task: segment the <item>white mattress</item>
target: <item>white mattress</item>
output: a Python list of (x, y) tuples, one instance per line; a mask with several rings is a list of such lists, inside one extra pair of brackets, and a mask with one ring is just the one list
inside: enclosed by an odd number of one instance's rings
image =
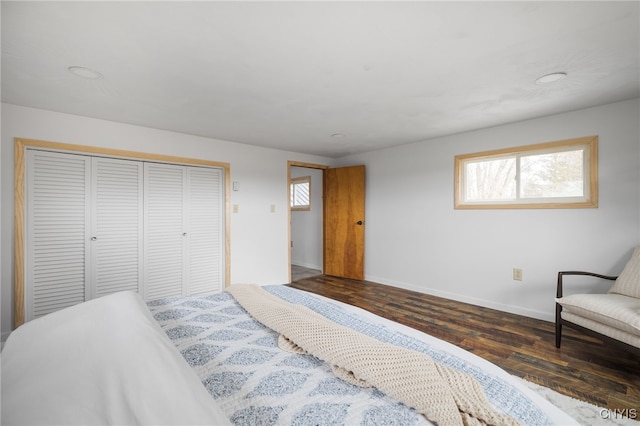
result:
[(127, 425), (132, 424), (155, 425), (221, 425), (230, 423), (206, 391), (193, 371), (153, 318), (145, 304), (135, 292), (122, 292), (96, 299), (28, 322), (11, 333), (1, 354), (1, 424), (6, 425)]

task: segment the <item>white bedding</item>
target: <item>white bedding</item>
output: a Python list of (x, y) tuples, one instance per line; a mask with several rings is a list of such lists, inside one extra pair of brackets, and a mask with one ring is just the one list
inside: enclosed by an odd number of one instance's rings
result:
[[(145, 303), (134, 292), (122, 292), (84, 303), (24, 324), (11, 334), (1, 355), (2, 376), (1, 425), (26, 424), (127, 425), (131, 424), (170, 425), (204, 424), (209, 425), (229, 424), (234, 413), (243, 412), (239, 400), (227, 399), (215, 391), (229, 388), (229, 383), (207, 381), (214, 374), (225, 376), (225, 371), (243, 367), (237, 361), (250, 359), (252, 349), (262, 354), (278, 351), (263, 338), (259, 344), (235, 346), (232, 337), (241, 334), (234, 326), (243, 325), (242, 331), (248, 336), (255, 331), (230, 295), (222, 294), (204, 298), (173, 298)], [(545, 420), (535, 424), (575, 425), (573, 419), (528, 388), (518, 379), (493, 364), (449, 343), (355, 307), (283, 286), (267, 286), (270, 292), (294, 303), (301, 303), (351, 328), (386, 339), (391, 338), (401, 345), (414, 344), (419, 350), (425, 342), (431, 352), (448, 354), (445, 362), (454, 362), (487, 378), (483, 382), (491, 392), (490, 399), (521, 419), (529, 419), (529, 413), (544, 413)], [(276, 405), (298, 407), (311, 403), (306, 392), (300, 401), (287, 393), (273, 398)], [(247, 367), (255, 370), (255, 379), (270, 375), (270, 370), (252, 360)], [(202, 357), (212, 355), (195, 349), (221, 347), (208, 361)], [(239, 391), (243, 405), (248, 393), (243, 386)], [(373, 393), (375, 404), (384, 404), (382, 396)], [(349, 399), (348, 395), (341, 398), (344, 403)]]
[(9, 337), (1, 355), (1, 424), (6, 425), (32, 424), (37, 425), (69, 424), (74, 425), (124, 425), (135, 424), (158, 425), (185, 425), (190, 424), (221, 425), (230, 423), (200, 382), (198, 378), (153, 318), (145, 304), (138, 295), (132, 292), (122, 292), (90, 301), (29, 322), (16, 329)]
[[(278, 334), (257, 323), (228, 293), (199, 298), (168, 298), (150, 302), (149, 306), (156, 319), (197, 373), (204, 385), (234, 424), (290, 425), (297, 424), (359, 424), (427, 424), (426, 419), (379, 391), (357, 387), (337, 379), (328, 365), (310, 355), (292, 354), (278, 348)], [(481, 384), (494, 408), (511, 416), (524, 425), (576, 425), (576, 421), (556, 407), (527, 388), (520, 379), (467, 351), (428, 335), (377, 316), (355, 307), (285, 286), (264, 286), (268, 292), (290, 302), (302, 304), (337, 323), (385, 342), (426, 353), (441, 363), (473, 375)]]

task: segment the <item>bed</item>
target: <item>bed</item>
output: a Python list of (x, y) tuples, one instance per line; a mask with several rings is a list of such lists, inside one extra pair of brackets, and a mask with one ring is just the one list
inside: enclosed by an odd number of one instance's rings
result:
[[(421, 358), (415, 363), (389, 362), (389, 369), (402, 364), (405, 370), (416, 369), (422, 360), (476, 382), (493, 413), (495, 424), (556, 425), (577, 424), (573, 419), (526, 387), (522, 382), (491, 363), (446, 342), (354, 307), (282, 285), (267, 286), (232, 286), (231, 290), (251, 287), (244, 296), (228, 292), (200, 297), (174, 297), (145, 302), (134, 292), (116, 293), (57, 312), (25, 324), (11, 334), (2, 353), (2, 424), (91, 424), (322, 425), (335, 424), (390, 425), (434, 424), (424, 415), (440, 411), (440, 403), (413, 404), (413, 390), (406, 397), (409, 403), (401, 402), (407, 392), (403, 383), (412, 381), (422, 386), (422, 366), (397, 384), (400, 370), (385, 375), (385, 370), (369, 365), (346, 368), (351, 377), (344, 377), (335, 364), (335, 344), (326, 345), (318, 351), (301, 336), (292, 341), (262, 323), (268, 323), (277, 329), (282, 325), (293, 333), (311, 317), (326, 322), (329, 336), (344, 336), (344, 341), (367, 342)], [(284, 309), (292, 309), (297, 319), (276, 316), (267, 300)], [(467, 424), (469, 419), (440, 417), (439, 424)], [(358, 382), (367, 371), (382, 371), (379, 377), (364, 377), (378, 386)], [(271, 317), (280, 318), (274, 325), (268, 322)]]

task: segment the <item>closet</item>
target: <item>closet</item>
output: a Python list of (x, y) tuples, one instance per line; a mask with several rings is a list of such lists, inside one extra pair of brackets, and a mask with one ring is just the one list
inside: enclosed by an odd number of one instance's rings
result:
[(225, 170), (221, 168), (146, 161), (34, 149), (25, 149), (25, 254), (24, 285), (26, 321), (78, 303), (118, 291), (129, 290), (137, 291), (147, 300), (171, 296), (204, 294), (222, 291), (225, 281)]

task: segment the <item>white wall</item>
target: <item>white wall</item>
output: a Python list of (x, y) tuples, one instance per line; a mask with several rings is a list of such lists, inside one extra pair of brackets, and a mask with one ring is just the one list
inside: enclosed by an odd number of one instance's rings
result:
[[(557, 271), (573, 269), (618, 274), (631, 253), (632, 247), (640, 243), (640, 165), (639, 100), (624, 102), (446, 137), (409, 145), (341, 158), (339, 164), (365, 164), (367, 169), (365, 270), (366, 279), (548, 320), (553, 320)], [(594, 209), (512, 210), (453, 210), (453, 177), (454, 155), (579, 137), (599, 134), (599, 207)], [(524, 280), (520, 282), (512, 280), (512, 268), (522, 268)], [(589, 283), (587, 290), (591, 291), (595, 283)]]
[[(560, 270), (582, 269), (618, 274), (634, 247), (640, 243), (640, 100), (634, 100), (436, 139), (399, 147), (346, 157), (337, 161), (326, 158), (265, 149), (193, 136), (3, 104), (0, 162), (0, 294), (3, 341), (11, 328), (13, 289), (13, 137), (21, 137), (229, 162), (231, 166), (231, 180), (240, 182), (240, 191), (231, 193), (231, 204), (239, 204), (239, 212), (231, 216), (231, 282), (284, 283), (288, 278), (287, 203), (287, 160), (340, 165), (365, 164), (367, 168), (365, 273), (366, 279), (549, 320), (553, 318), (556, 273)], [(599, 134), (599, 209), (524, 210), (453, 210), (453, 157), (458, 154), (579, 137)], [(512, 281), (513, 267), (524, 269), (524, 282)], [(276, 213), (270, 213), (270, 204), (276, 204)], [(590, 290), (593, 284), (579, 288)]]
[(323, 198), (322, 194), (323, 178), (323, 171), (320, 169), (315, 169), (296, 167), (291, 167), (291, 177), (311, 176), (311, 209), (308, 211), (291, 211), (291, 234), (293, 245), (291, 252), (291, 263), (297, 265), (319, 270), (323, 269), (322, 237), (323, 215)]
[[(13, 179), (13, 157), (14, 137), (34, 139), (128, 150), (158, 154), (211, 160), (230, 163), (231, 181), (239, 181), (240, 191), (231, 191), (231, 203), (239, 206), (238, 214), (231, 213), (231, 283), (278, 284), (288, 282), (287, 160), (313, 163), (330, 164), (332, 159), (263, 148), (112, 122), (28, 108), (2, 103), (0, 194), (1, 209), (0, 226), (1, 237), (0, 279), (2, 340), (4, 341), (12, 327), (13, 309)], [(272, 204), (276, 206), (275, 213), (269, 212)]]

